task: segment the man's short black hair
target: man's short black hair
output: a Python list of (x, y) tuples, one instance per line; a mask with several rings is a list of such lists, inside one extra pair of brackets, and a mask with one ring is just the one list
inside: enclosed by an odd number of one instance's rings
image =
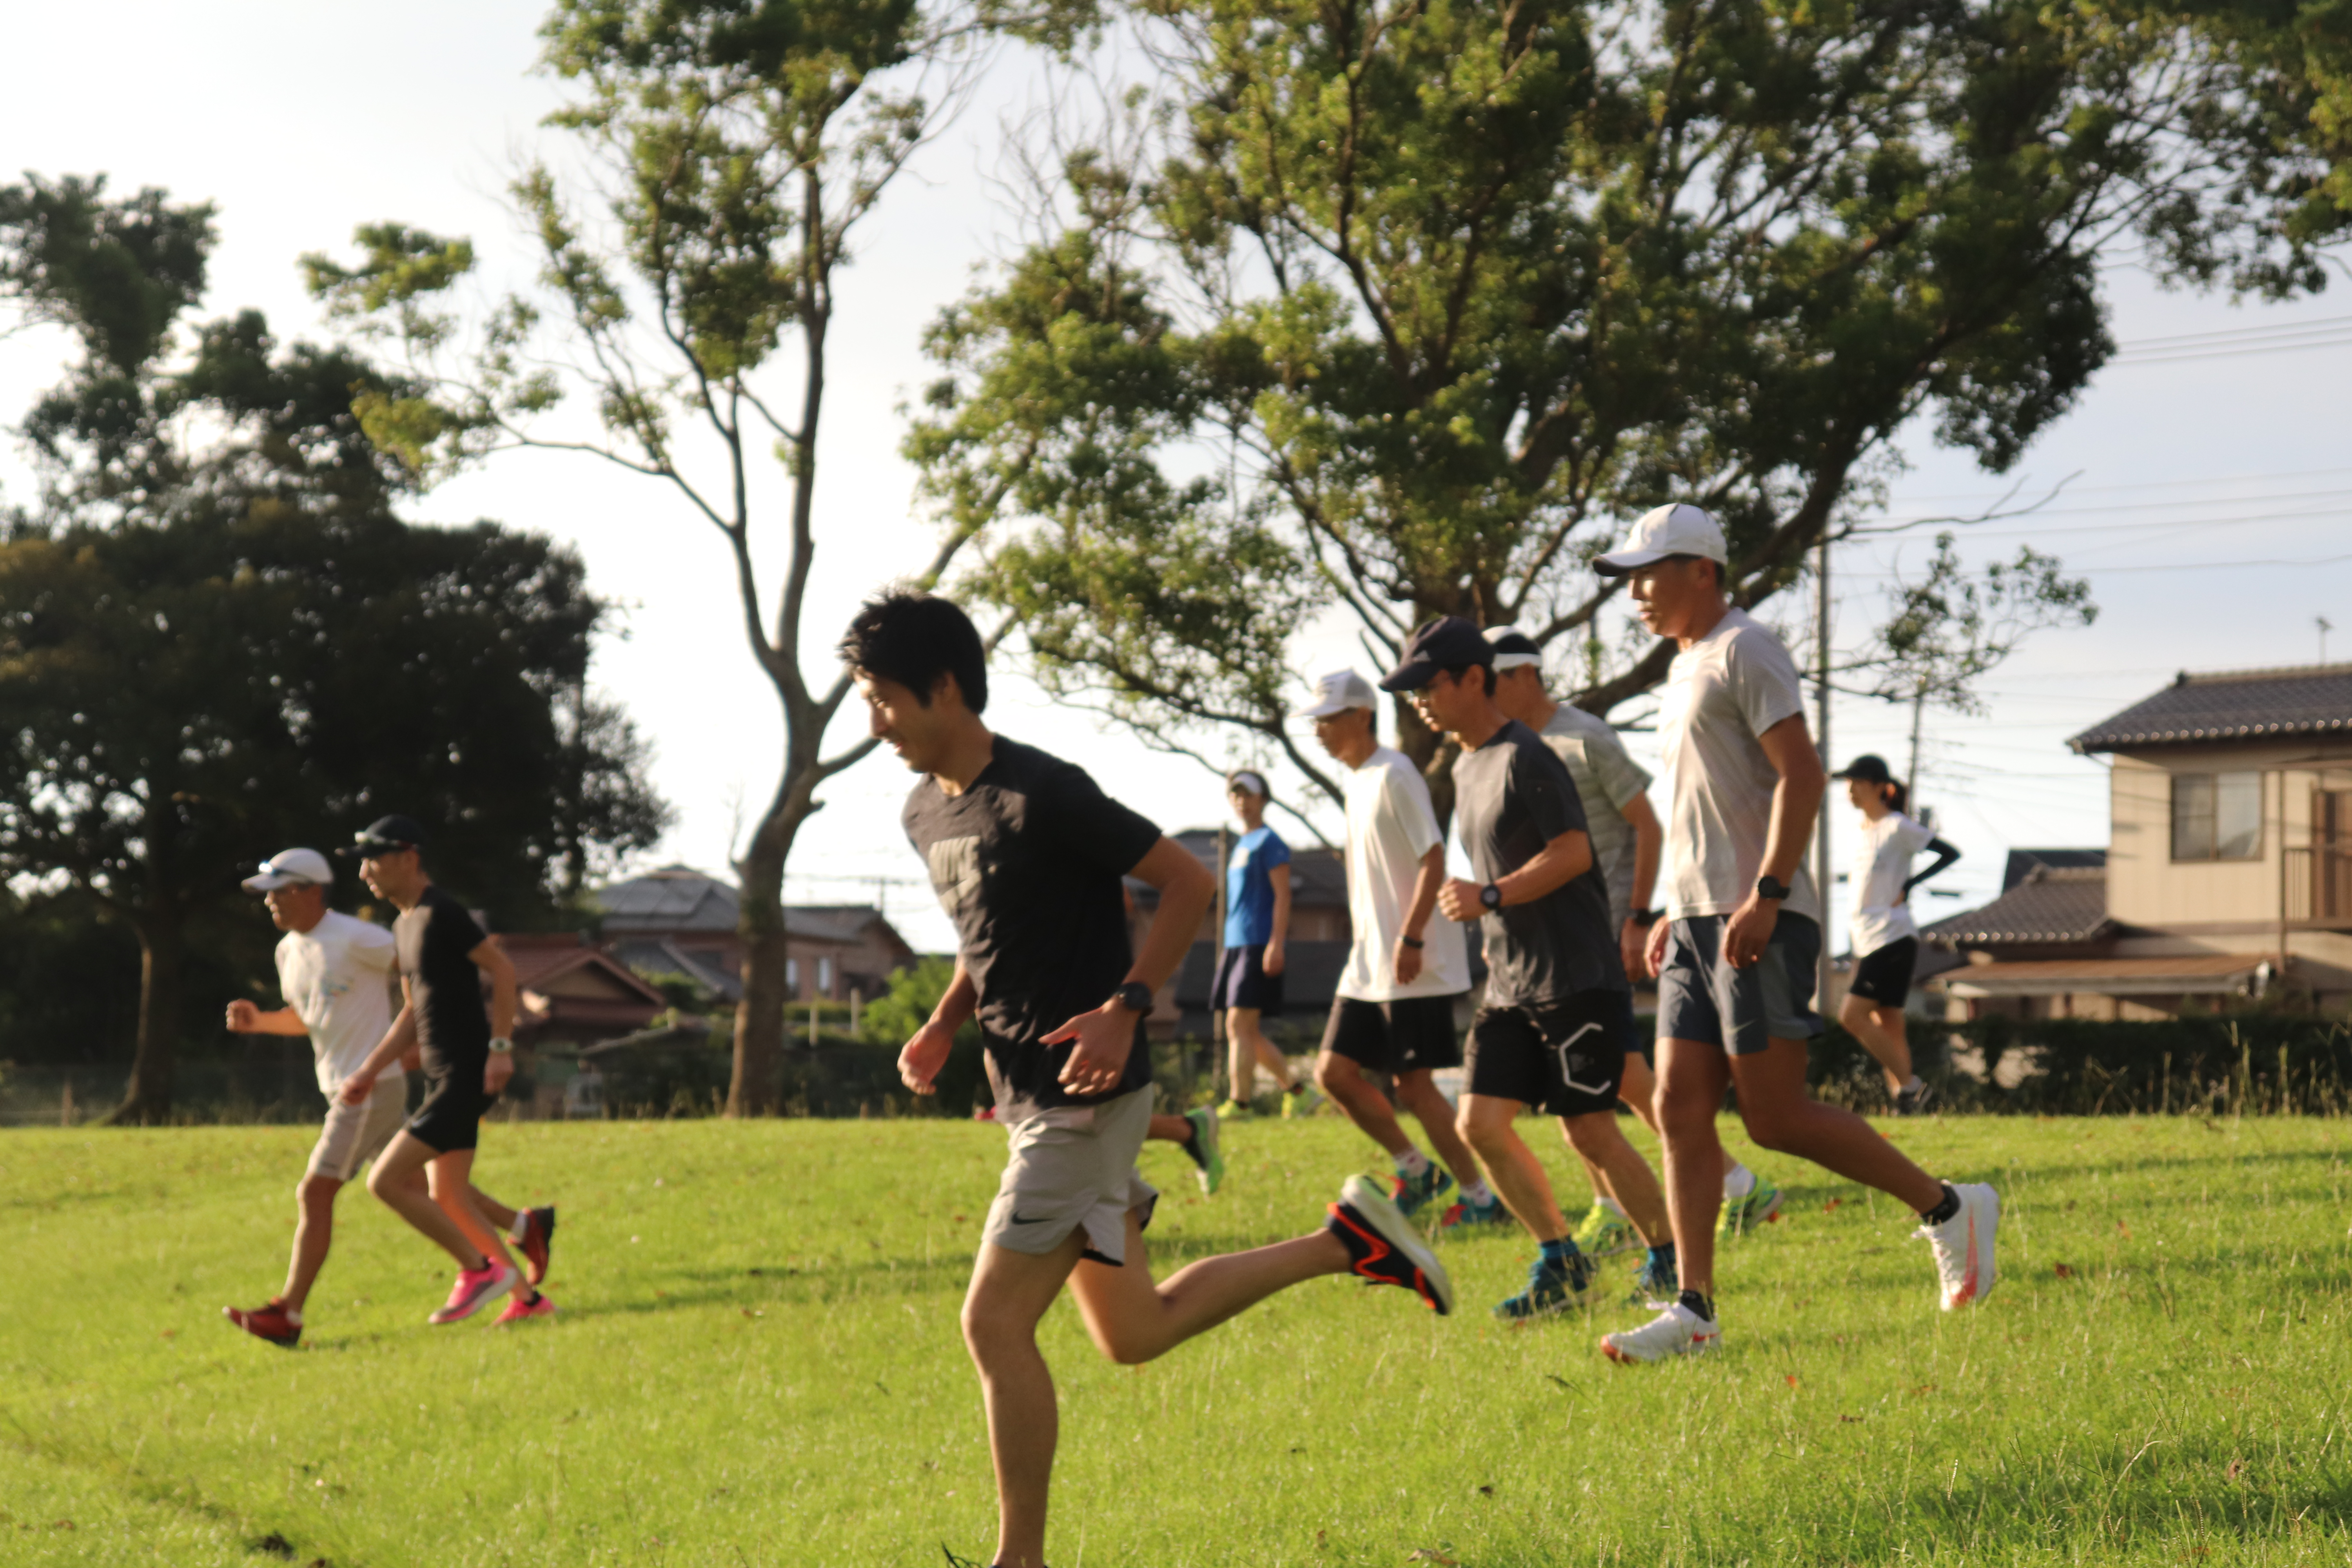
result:
[(1666, 556), (1664, 560), (1677, 563), (1683, 563), (1696, 561), (1706, 561), (1714, 569), (1713, 574), (1716, 585), (1720, 590), (1728, 591), (1727, 568), (1724, 563), (1716, 561), (1711, 557), (1690, 553), (1676, 553)]
[(967, 615), (951, 600), (912, 590), (892, 590), (866, 604), (853, 619), (839, 645), (840, 656), (854, 670), (902, 684), (913, 691), (922, 706), (929, 707), (940, 676), (953, 675), (966, 707), (975, 714), (984, 711), (987, 697), (987, 671), (982, 638)]
[(1497, 676), (1493, 665), (1489, 664), (1469, 664), (1454, 667), (1440, 667), (1443, 673), (1446, 674), (1458, 683), (1474, 671), (1483, 673), (1485, 693), (1491, 698), (1496, 689)]

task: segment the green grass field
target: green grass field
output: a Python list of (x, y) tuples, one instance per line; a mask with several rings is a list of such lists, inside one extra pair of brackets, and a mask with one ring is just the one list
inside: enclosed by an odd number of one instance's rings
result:
[[(1925, 1247), (1887, 1201), (1734, 1145), (1790, 1188), (1789, 1218), (1729, 1251), (1720, 1279), (1727, 1352), (1705, 1363), (1621, 1370), (1596, 1355), (1595, 1334), (1642, 1320), (1636, 1308), (1506, 1331), (1485, 1310), (1518, 1283), (1529, 1247), (1499, 1235), (1447, 1247), (1465, 1310), (1439, 1321), (1401, 1291), (1314, 1280), (1140, 1370), (1103, 1363), (1063, 1303), (1044, 1329), (1065, 1406), (1052, 1545), (1054, 1565), (1868, 1563), (2342, 1563), (2352, 1559), (2347, 1125), (2337, 1121), (1957, 1120), (1884, 1125), (1932, 1170), (2002, 1187), (2001, 1283), (1985, 1309), (1937, 1313)], [(292, 1128), (22, 1131), (0, 1135), (0, 1197), (10, 1267), (0, 1347), (0, 1564), (942, 1564), (941, 1544), (985, 1563), (994, 1521), (983, 1426), (955, 1320), (975, 1235), (999, 1166), (1003, 1135), (985, 1125), (913, 1121), (612, 1123), (489, 1128), (481, 1176), (507, 1200), (561, 1203), (552, 1323), (426, 1327), (448, 1279), (444, 1260), (355, 1188), (298, 1352), (245, 1339), (217, 1317), (277, 1288), (308, 1133)], [(1300, 1232), (1371, 1149), (1340, 1122), (1241, 1127), (1225, 1192), (1202, 1202), (1179, 1152), (1152, 1145), (1145, 1170), (1169, 1194), (1152, 1234), (1160, 1266)], [(1543, 1145), (1571, 1207), (1587, 1196), (1555, 1139)]]

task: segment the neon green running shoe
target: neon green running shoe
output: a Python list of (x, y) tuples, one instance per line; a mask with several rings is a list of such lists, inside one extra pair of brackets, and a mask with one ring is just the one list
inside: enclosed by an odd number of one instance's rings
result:
[(1284, 1097), (1282, 1114), (1285, 1119), (1301, 1119), (1311, 1117), (1326, 1098), (1311, 1082), (1302, 1079), (1296, 1089)]
[(1255, 1120), (1257, 1114), (1253, 1105), (1248, 1102), (1228, 1099), (1218, 1103), (1215, 1113), (1220, 1121), (1231, 1121)]
[(1775, 1221), (1782, 1201), (1781, 1190), (1758, 1173), (1753, 1188), (1745, 1198), (1737, 1201), (1727, 1198), (1718, 1214), (1715, 1233), (1718, 1237), (1741, 1235)]
[(1213, 1195), (1222, 1183), (1224, 1168), (1219, 1143), (1220, 1126), (1217, 1116), (1208, 1108), (1196, 1108), (1184, 1112), (1184, 1118), (1192, 1129), (1191, 1138), (1182, 1147), (1197, 1166), (1196, 1175), (1204, 1195)]
[(1612, 1256), (1633, 1247), (1636, 1237), (1634, 1230), (1628, 1220), (1596, 1199), (1573, 1233), (1573, 1237), (1580, 1253), (1596, 1258)]

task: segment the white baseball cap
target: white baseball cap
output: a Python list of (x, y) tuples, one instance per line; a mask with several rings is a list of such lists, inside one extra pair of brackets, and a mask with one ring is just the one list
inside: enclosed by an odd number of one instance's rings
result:
[(1316, 679), (1312, 700), (1308, 705), (1294, 712), (1292, 718), (1306, 719), (1331, 716), (1353, 708), (1376, 709), (1377, 697), (1370, 682), (1351, 668), (1330, 671)]
[(1689, 503), (1675, 503), (1654, 509), (1637, 521), (1621, 548), (1595, 558), (1594, 570), (1603, 576), (1620, 576), (1673, 555), (1700, 556), (1727, 566), (1727, 546), (1720, 525), (1706, 510)]
[(1495, 649), (1493, 667), (1498, 674), (1517, 668), (1541, 665), (1541, 652), (1535, 641), (1513, 626), (1487, 627), (1483, 635)]
[(280, 852), (261, 863), (257, 875), (244, 879), (241, 885), (247, 892), (261, 893), (293, 885), (331, 886), (334, 878), (331, 865), (325, 856), (310, 848), (294, 848)]

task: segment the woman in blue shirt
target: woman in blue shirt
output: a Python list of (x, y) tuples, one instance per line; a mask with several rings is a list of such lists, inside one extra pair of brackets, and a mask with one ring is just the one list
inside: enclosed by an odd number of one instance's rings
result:
[(1228, 803), (1244, 829), (1228, 855), (1223, 954), (1213, 988), (1211, 1008), (1225, 1015), (1228, 1048), (1228, 1097), (1218, 1111), (1226, 1120), (1250, 1116), (1257, 1065), (1264, 1064), (1283, 1089), (1286, 1117), (1307, 1114), (1320, 1098), (1303, 1075), (1294, 1075), (1286, 1058), (1264, 1035), (1260, 1022), (1281, 1014), (1291, 900), (1290, 849), (1264, 821), (1269, 789), (1261, 773), (1243, 768), (1228, 776)]

